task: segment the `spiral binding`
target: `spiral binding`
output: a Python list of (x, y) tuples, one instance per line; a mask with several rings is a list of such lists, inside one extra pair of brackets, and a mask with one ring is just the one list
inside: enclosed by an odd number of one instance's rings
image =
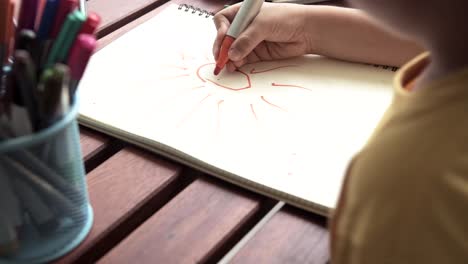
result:
[(180, 10), (182, 10), (186, 12), (190, 12), (193, 14), (197, 14), (200, 16), (204, 16), (207, 18), (214, 16), (214, 13), (196, 7), (192, 5), (182, 4), (180, 4), (178, 8)]

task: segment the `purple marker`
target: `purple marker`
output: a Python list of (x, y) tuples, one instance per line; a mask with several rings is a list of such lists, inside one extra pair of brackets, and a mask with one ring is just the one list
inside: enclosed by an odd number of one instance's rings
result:
[(38, 0), (22, 0), (21, 6), (18, 23), (18, 27), (17, 32), (21, 31), (23, 29), (27, 29), (34, 30), (35, 22), (38, 9)]

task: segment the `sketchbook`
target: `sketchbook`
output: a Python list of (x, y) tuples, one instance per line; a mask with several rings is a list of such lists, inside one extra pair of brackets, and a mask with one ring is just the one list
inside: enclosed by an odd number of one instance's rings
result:
[(330, 1), (328, 0), (269, 0), (269, 2), (278, 3), (287, 3), (304, 4), (310, 4), (323, 2)]
[(216, 33), (210, 13), (188, 5), (169, 5), (160, 14), (114, 41), (93, 56), (80, 85), (80, 123), (84, 125), (132, 143), (214, 176), (251, 190), (325, 216), (335, 206), (348, 162), (365, 143), (391, 100), (393, 71), (370, 65), (349, 63), (312, 55), (290, 59), (246, 65), (234, 73), (223, 72), (218, 76), (213, 76), (214, 62), (211, 50)]

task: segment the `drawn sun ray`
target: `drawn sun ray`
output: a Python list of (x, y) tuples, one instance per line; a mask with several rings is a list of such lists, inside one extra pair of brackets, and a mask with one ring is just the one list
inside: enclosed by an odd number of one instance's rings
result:
[(203, 85), (199, 85), (201, 86), (196, 86), (186, 90), (181, 91), (171, 96), (165, 100), (164, 100), (163, 104), (159, 105), (158, 108), (161, 109), (169, 109), (173, 104), (173, 102), (175, 102), (181, 98), (181, 97), (188, 96), (195, 91), (206, 87)]
[(216, 135), (219, 135), (220, 134), (221, 122), (221, 106), (224, 102), (224, 100), (219, 100), (217, 104), (217, 126), (216, 126), (217, 128)]
[(184, 62), (188, 60), (192, 60), (196, 58), (190, 55), (185, 54), (187, 53), (182, 52), (180, 53), (181, 59), (183, 62)]
[(185, 77), (190, 77), (190, 74), (186, 73), (188, 74), (183, 74), (172, 76), (170, 76), (162, 77), (161, 80), (167, 80), (180, 78)]
[(177, 125), (178, 129), (179, 128), (184, 124), (185, 124), (190, 117), (202, 106), (204, 101), (208, 99), (208, 98), (212, 96), (212, 94), (209, 94), (202, 99), (186, 114), (180, 121)]
[(303, 89), (308, 91), (312, 91), (311, 89), (301, 86), (297, 85), (285, 84), (271, 83), (271, 86), (280, 87), (285, 87), (296, 88)]
[(253, 104), (250, 104), (251, 111), (255, 119), (258, 121), (258, 117), (254, 108)]
[(264, 96), (260, 96), (261, 100), (263, 101), (269, 105), (273, 107), (281, 110), (285, 112), (287, 112), (286, 108), (285, 110), (284, 108), (272, 103), (265, 98)]
[[(254, 64), (250, 70), (238, 69), (236, 71), (237, 76), (229, 75), (228, 80), (221, 77), (216, 78), (209, 73), (213, 70), (204, 67), (214, 67), (213, 59), (207, 53), (199, 57), (189, 55), (183, 52), (179, 52), (180, 59), (180, 63), (170, 63), (161, 66), (176, 70), (180, 70), (180, 74), (165, 77), (164, 79), (184, 79), (195, 76), (201, 81), (200, 85), (194, 87), (186, 86), (184, 90), (167, 100), (167, 104), (177, 100), (182, 96), (188, 96), (196, 90), (207, 88), (206, 96), (194, 105), (177, 123), (177, 127), (181, 127), (195, 114), (208, 98), (215, 96), (217, 101), (216, 108), (216, 134), (219, 135), (221, 129), (222, 113), (221, 114), (222, 106), (230, 97), (225, 98), (223, 94), (218, 94), (216, 89), (225, 89), (241, 93), (245, 90), (250, 89), (255, 89), (256, 85), (251, 78), (251, 76), (291, 67), (297, 67), (300, 65), (283, 65), (270, 67), (270, 68)], [(255, 100), (259, 100), (272, 108), (285, 112), (288, 112), (286, 108), (272, 102), (263, 95), (259, 95), (258, 99), (252, 98)], [(307, 91), (312, 91), (311, 89), (298, 85), (272, 82), (271, 86), (306, 90)], [(260, 120), (256, 110), (255, 101), (250, 104), (250, 111), (256, 121)], [(237, 84), (237, 87), (232, 86)], [(233, 82), (231, 80), (238, 80)], [(213, 94), (211, 91), (215, 91)]]
[(296, 67), (300, 65), (286, 65), (284, 66), (280, 66), (268, 69), (262, 70), (257, 70), (254, 68), (251, 69), (250, 74), (256, 74), (263, 73), (279, 69), (284, 68), (292, 67)]
[(189, 68), (187, 67), (175, 65), (165, 64), (160, 66), (165, 67), (167, 67), (179, 69), (184, 70), (189, 70)]

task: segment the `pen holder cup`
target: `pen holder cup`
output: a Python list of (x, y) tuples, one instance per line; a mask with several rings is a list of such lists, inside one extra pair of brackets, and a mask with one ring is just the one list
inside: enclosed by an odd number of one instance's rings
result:
[(86, 236), (91, 228), (93, 215), (91, 207), (89, 203), (85, 179), (85, 175), (79, 139), (79, 132), (76, 117), (79, 110), (76, 101), (69, 112), (60, 120), (50, 127), (31, 135), (0, 141), (0, 263), (43, 263), (62, 256), (77, 246)]

